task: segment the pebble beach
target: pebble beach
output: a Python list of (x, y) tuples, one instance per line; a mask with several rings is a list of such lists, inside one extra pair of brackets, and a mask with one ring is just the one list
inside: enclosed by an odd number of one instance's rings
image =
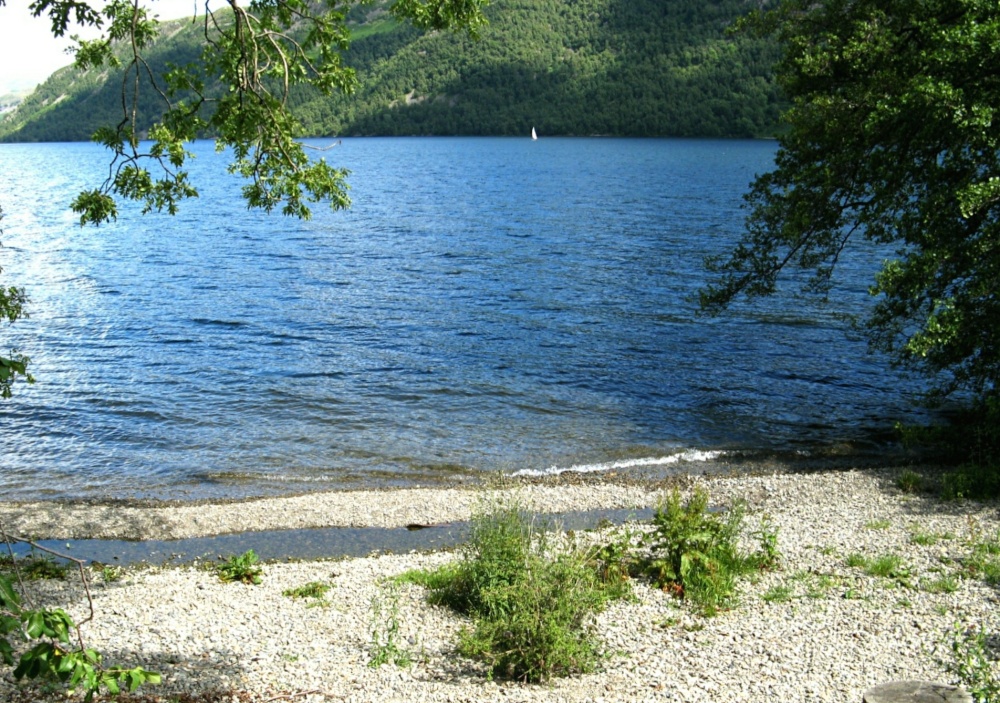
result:
[[(456, 655), (456, 636), (468, 620), (427, 602), (424, 589), (407, 583), (394, 590), (400, 644), (412, 654), (412, 665), (371, 668), (372, 632), (380, 625), (372, 604), (389, 602), (387, 579), (411, 569), (431, 569), (461, 557), (458, 551), (373, 555), (365, 558), (265, 564), (260, 585), (225, 583), (203, 565), (129, 567), (107, 582), (95, 569), (90, 587), (96, 615), (83, 629), (87, 643), (113, 662), (161, 672), (164, 683), (144, 689), (131, 700), (155, 701), (208, 700), (266, 703), (274, 701), (677, 701), (819, 701), (860, 703), (866, 689), (889, 681), (911, 679), (956, 683), (947, 666), (954, 634), (976, 628), (1000, 633), (1000, 589), (964, 569), (975, 545), (999, 536), (998, 504), (940, 501), (928, 492), (905, 492), (897, 486), (898, 469), (689, 478), (684, 489), (703, 485), (715, 506), (745, 499), (749, 526), (767, 516), (778, 534), (779, 567), (742, 582), (738, 606), (707, 619), (681, 600), (641, 582), (634, 582), (634, 600), (614, 602), (594, 623), (607, 654), (599, 671), (534, 685), (489, 681), (481, 664)], [(449, 488), (319, 494), (214, 505), (118, 506), (0, 504), (0, 516), (7, 532), (59, 539), (94, 537), (164, 539), (247, 530), (348, 525), (392, 526), (466, 520), (480, 499), (481, 491)], [(527, 508), (547, 512), (601, 508), (643, 508), (655, 505), (661, 494), (652, 484), (597, 482), (585, 485), (529, 485), (513, 488)], [(78, 576), (29, 583), (38, 601), (65, 607), (76, 619), (86, 615), (86, 599)], [(66, 700), (65, 695), (24, 687), (5, 670), (0, 681), (0, 701)], [(906, 577), (881, 578), (849, 564), (852, 554), (873, 558), (898, 554)], [(331, 585), (322, 604), (288, 597), (282, 593), (315, 581)]]

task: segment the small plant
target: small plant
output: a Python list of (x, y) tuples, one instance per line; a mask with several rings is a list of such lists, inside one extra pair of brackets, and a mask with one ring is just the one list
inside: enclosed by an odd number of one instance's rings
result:
[(430, 601), (442, 604), (473, 617), (473, 625), (460, 634), (459, 652), (488, 663), (490, 675), (535, 683), (556, 676), (593, 671), (602, 653), (592, 626), (592, 615), (612, 599), (630, 593), (629, 584), (619, 567), (626, 550), (622, 545), (596, 550), (581, 550), (571, 546), (556, 550), (549, 545), (546, 531), (535, 528), (534, 519), (523, 511), (516, 501), (496, 501), (482, 505), (473, 517), (470, 538), (458, 563), (426, 574), (408, 573), (401, 578), (430, 588)]
[(124, 575), (125, 571), (123, 567), (111, 565), (105, 565), (101, 567), (100, 573), (102, 581), (106, 583), (118, 582)]
[(773, 564), (777, 559), (776, 532), (767, 522), (758, 534), (762, 547), (758, 552), (744, 553), (737, 547), (743, 529), (744, 507), (741, 503), (734, 504), (723, 518), (707, 511), (708, 494), (703, 490), (697, 489), (686, 504), (682, 503), (679, 491), (673, 491), (655, 512), (652, 531), (644, 537), (642, 543), (650, 555), (639, 561), (641, 571), (652, 578), (656, 585), (693, 602), (707, 615), (713, 615), (721, 608), (727, 607), (734, 601), (737, 578), (764, 565)]
[(759, 550), (752, 557), (758, 568), (765, 569), (775, 568), (781, 557), (778, 545), (778, 532), (769, 515), (764, 515), (760, 526), (754, 535), (759, 545)]
[(1000, 533), (990, 538), (985, 538), (978, 537), (973, 540), (971, 554), (964, 562), (965, 570), (973, 577), (980, 578), (989, 584), (995, 586), (1000, 585)]
[(830, 574), (801, 570), (792, 575), (792, 579), (797, 582), (801, 582), (804, 587), (804, 596), (813, 599), (826, 598), (829, 593), (839, 582), (837, 577)]
[(836, 578), (827, 574), (816, 574), (807, 581), (806, 596), (813, 599), (825, 598), (837, 583)]
[(221, 581), (226, 582), (239, 582), (247, 584), (261, 584), (262, 567), (258, 566), (259, 559), (252, 549), (238, 556), (231, 556), (221, 564), (217, 565), (215, 569)]
[(982, 629), (965, 630), (957, 624), (953, 628), (950, 648), (951, 652), (951, 659), (944, 664), (952, 674), (956, 675), (975, 703), (993, 703), (1000, 700), (1000, 681), (994, 673), (995, 667), (988, 648), (986, 634)]
[(906, 493), (916, 493), (923, 489), (923, 477), (918, 473), (912, 470), (907, 469), (902, 472), (896, 480), (896, 484), (899, 489)]
[(869, 561), (865, 570), (869, 575), (883, 578), (896, 579), (904, 579), (909, 577), (910, 571), (899, 555), (893, 554), (887, 554), (875, 558)]
[(33, 554), (22, 559), (13, 561), (23, 580), (60, 580), (66, 578), (71, 566), (64, 562), (59, 562), (50, 557)]
[(954, 576), (948, 575), (944, 575), (934, 579), (926, 579), (921, 581), (920, 586), (921, 590), (930, 593), (953, 593), (958, 590), (958, 583)]
[(658, 625), (663, 629), (668, 629), (677, 626), (681, 621), (680, 617), (674, 616), (668, 616), (659, 622)]
[(762, 600), (771, 603), (781, 603), (789, 601), (794, 597), (792, 588), (787, 585), (783, 584), (773, 587), (761, 595)]
[(281, 595), (295, 599), (304, 599), (312, 601), (306, 607), (325, 607), (329, 605), (329, 601), (325, 597), (332, 587), (330, 584), (314, 581), (295, 588), (285, 589)]
[(627, 529), (614, 539), (600, 547), (594, 552), (593, 557), (598, 573), (602, 581), (608, 584), (620, 583), (624, 584), (628, 582), (635, 560), (632, 554), (634, 535), (632, 531)]
[(597, 575), (584, 554), (567, 553), (550, 560), (539, 554), (531, 555), (518, 581), (494, 596), (503, 604), (502, 616), (478, 618), (474, 629), (467, 629), (461, 635), (459, 652), (482, 659), (489, 665), (492, 675), (528, 682), (541, 682), (552, 676), (592, 672), (600, 658), (600, 649), (591, 619), (591, 614), (602, 608), (607, 598)]
[(868, 565), (868, 560), (864, 555), (855, 552), (848, 555), (848, 556), (845, 560), (845, 564), (849, 567), (866, 569)]
[(939, 541), (954, 539), (954, 535), (948, 532), (944, 533), (930, 532), (924, 530), (918, 526), (914, 526), (910, 533), (910, 542), (922, 546), (935, 546)]
[(847, 558), (846, 563), (849, 567), (862, 569), (867, 575), (891, 580), (905, 587), (912, 587), (908, 580), (911, 574), (910, 568), (905, 564), (900, 556), (895, 554), (887, 554), (873, 558), (869, 558), (857, 553), (853, 553)]
[(369, 667), (375, 669), (387, 663), (391, 663), (399, 667), (409, 667), (413, 662), (412, 656), (408, 649), (400, 645), (399, 596), (399, 582), (389, 580), (372, 599), (372, 619)]
[(891, 527), (891, 522), (887, 519), (882, 519), (871, 521), (865, 524), (865, 528), (871, 530), (883, 530), (887, 529)]

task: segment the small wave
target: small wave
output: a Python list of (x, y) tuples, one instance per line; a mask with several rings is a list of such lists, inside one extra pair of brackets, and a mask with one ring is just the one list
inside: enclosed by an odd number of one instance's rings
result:
[(200, 318), (191, 319), (195, 324), (228, 328), (238, 328), (247, 326), (247, 323), (241, 321)]
[(564, 473), (592, 473), (651, 466), (663, 466), (683, 462), (698, 462), (711, 461), (727, 453), (719, 450), (697, 450), (693, 449), (662, 457), (652, 457), (622, 460), (611, 462), (575, 465), (568, 467), (560, 467), (554, 466), (543, 470), (525, 469), (514, 472), (513, 476), (535, 477), (554, 476)]
[(224, 471), (199, 472), (191, 476), (195, 482), (250, 484), (261, 484), (270, 482), (279, 483), (317, 483), (333, 481), (333, 476), (299, 476), (284, 474), (259, 473), (222, 470)]

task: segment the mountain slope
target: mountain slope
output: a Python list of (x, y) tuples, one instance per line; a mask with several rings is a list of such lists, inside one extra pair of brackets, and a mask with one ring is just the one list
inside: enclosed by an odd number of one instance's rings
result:
[[(384, 2), (353, 12), (355, 38), (346, 60), (359, 71), (360, 84), (355, 94), (325, 97), (305, 86), (295, 89), (290, 99), (304, 135), (526, 134), (533, 124), (542, 134), (577, 134), (707, 136), (760, 136), (775, 132), (781, 97), (770, 72), (778, 50), (768, 42), (726, 34), (726, 26), (751, 7), (749, 0), (496, 0), (487, 12), (491, 22), (478, 42), (449, 32), (422, 35), (409, 27), (397, 25), (384, 14)], [(99, 125), (120, 120), (121, 77), (69, 69), (58, 71), (0, 125), (0, 138), (10, 141), (85, 140)], [(148, 56), (154, 70), (198, 60), (200, 25), (180, 22), (166, 23), (162, 37)], [(160, 109), (149, 90), (140, 108), (145, 124), (151, 124)]]

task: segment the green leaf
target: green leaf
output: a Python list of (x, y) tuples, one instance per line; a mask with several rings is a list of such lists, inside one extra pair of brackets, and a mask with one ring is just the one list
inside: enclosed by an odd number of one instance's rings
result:
[(3, 608), (15, 614), (19, 613), (20, 598), (10, 581), (4, 576), (0, 574), (0, 608)]

